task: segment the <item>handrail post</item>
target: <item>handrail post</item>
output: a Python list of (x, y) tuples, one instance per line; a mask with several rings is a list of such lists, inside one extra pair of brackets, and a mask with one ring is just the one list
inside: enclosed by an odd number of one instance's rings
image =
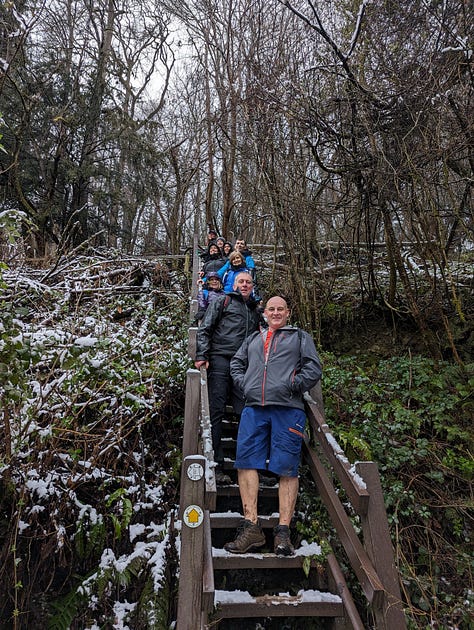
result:
[(359, 462), (355, 465), (358, 474), (363, 478), (369, 492), (370, 496), (367, 514), (361, 517), (364, 546), (384, 587), (384, 595), (383, 602), (381, 607), (374, 606), (374, 613), (376, 620), (376, 626), (378, 630), (406, 630), (406, 623), (398, 580), (398, 572), (395, 565), (392, 545), (383, 495), (377, 464), (373, 462)]
[(193, 360), (195, 360), (196, 354), (197, 335), (198, 327), (190, 327), (188, 330), (188, 356)]
[(181, 478), (183, 503), (182, 504), (182, 514), (180, 565), (180, 572), (178, 596), (177, 630), (199, 630), (201, 625), (203, 574), (204, 532), (205, 467), (207, 462), (204, 457), (199, 455), (192, 455), (184, 458)]
[(184, 416), (183, 441), (182, 452), (184, 458), (189, 455), (197, 453), (199, 444), (200, 402), (200, 385), (201, 378), (200, 371), (195, 369), (188, 369), (186, 376), (187, 381), (186, 384), (185, 409)]
[[(186, 388), (182, 452), (183, 461), (187, 456), (194, 455), (199, 453), (200, 417), (200, 382), (201, 378), (199, 370), (192, 369), (188, 369), (186, 376)], [(180, 518), (182, 518), (184, 484), (184, 465), (181, 472), (180, 497)]]

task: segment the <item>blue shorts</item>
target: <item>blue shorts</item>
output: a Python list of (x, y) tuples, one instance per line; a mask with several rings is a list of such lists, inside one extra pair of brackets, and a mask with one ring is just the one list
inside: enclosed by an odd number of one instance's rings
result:
[(234, 468), (239, 469), (251, 469), (268, 470), (280, 476), (297, 477), (301, 454), (301, 450), (306, 421), (306, 416), (303, 410), (295, 408), (274, 405), (262, 407), (245, 407), (242, 413), (239, 426), (237, 441), (237, 453)]

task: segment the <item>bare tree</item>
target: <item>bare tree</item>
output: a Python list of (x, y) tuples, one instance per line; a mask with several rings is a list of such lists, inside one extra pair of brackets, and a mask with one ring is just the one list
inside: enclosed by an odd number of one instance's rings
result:
[[(465, 213), (467, 199), (470, 193), (470, 159), (464, 148), (466, 121), (465, 113), (470, 107), (471, 84), (467, 50), (463, 48), (469, 26), (463, 4), (458, 2), (445, 3), (438, 13), (423, 3), (401, 3), (394, 12), (394, 5), (374, 6), (361, 2), (353, 17), (350, 38), (344, 36), (345, 29), (334, 30), (324, 14), (328, 6), (321, 3), (282, 3), (307, 26), (308, 35), (323, 43), (328, 50), (314, 68), (316, 84), (326, 82), (333, 86), (333, 96), (322, 100), (310, 96), (307, 140), (316, 164), (335, 180), (340, 179), (340, 192), (357, 200), (355, 242), (362, 243), (368, 256), (365, 278), (361, 272), (361, 281), (367, 284), (367, 297), (371, 300), (382, 299), (389, 308), (395, 309), (398, 279), (402, 285), (409, 313), (416, 321), (427, 345), (435, 355), (439, 353), (428, 322), (430, 315), (425, 306), (426, 296), (419, 293), (405, 265), (402, 242), (417, 233), (417, 252), (431, 267), (426, 277), (431, 289), (430, 299), (440, 317), (443, 312), (443, 294), (452, 292), (449, 284), (439, 283), (439, 274), (443, 275), (443, 253), (461, 224), (466, 228), (467, 222), (460, 219), (460, 212)], [(389, 289), (387, 294), (375, 269), (375, 248), (382, 234), (386, 244), (391, 276)], [(451, 220), (447, 221), (446, 202), (455, 200)], [(467, 175), (462, 185), (460, 171)]]
[[(129, 249), (134, 227), (135, 172), (134, 161), (138, 152), (151, 153), (145, 145), (148, 127), (153, 126), (162, 108), (174, 59), (166, 45), (167, 18), (153, 1), (145, 4), (131, 1), (119, 5), (112, 1), (91, 4), (76, 0), (69, 0), (65, 3), (51, 2), (36, 14), (28, 33), (34, 28), (34, 37), (21, 38), (22, 57), (7, 66), (1, 95), (2, 107), (7, 125), (6, 143), (7, 155), (1, 155), (2, 167), (9, 175), (9, 204), (20, 203), (36, 226), (33, 252), (42, 256), (50, 240), (62, 248), (70, 242), (80, 243), (99, 231), (104, 235), (96, 241), (116, 245), (118, 236), (126, 235), (123, 245)], [(162, 73), (160, 81), (155, 81), (158, 70)]]

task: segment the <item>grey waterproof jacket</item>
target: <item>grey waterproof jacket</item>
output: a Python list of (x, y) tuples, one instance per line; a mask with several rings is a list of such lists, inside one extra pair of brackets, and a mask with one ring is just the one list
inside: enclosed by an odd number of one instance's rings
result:
[(304, 409), (303, 393), (310, 390), (320, 379), (322, 372), (321, 363), (312, 338), (309, 334), (297, 328), (286, 326), (274, 331), (270, 342), (266, 360), (264, 354), (264, 346), (267, 330), (255, 333), (246, 339), (231, 361), (231, 375), (236, 386), (241, 389), (247, 406), (258, 406), (277, 405)]
[(257, 308), (257, 303), (251, 298), (245, 301), (239, 291), (229, 293), (226, 297), (220, 297), (209, 304), (197, 332), (196, 361), (203, 360), (208, 360), (214, 355), (219, 355), (230, 359), (240, 346), (245, 338), (258, 329), (261, 319), (261, 315)]

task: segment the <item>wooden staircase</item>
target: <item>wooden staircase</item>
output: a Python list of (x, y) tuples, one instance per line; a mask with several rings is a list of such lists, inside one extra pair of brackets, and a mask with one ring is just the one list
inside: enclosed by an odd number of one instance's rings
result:
[[(224, 435), (225, 467), (234, 484), (216, 486), (211, 438), (206, 370), (188, 370), (187, 377), (180, 500), (181, 540), (177, 630), (253, 630), (257, 628), (297, 630), (324, 629), (347, 629), (406, 630), (406, 625), (377, 466), (372, 462), (360, 462), (352, 467), (325, 424), (320, 384), (306, 396), (306, 410), (313, 442), (311, 446), (305, 445), (303, 451), (304, 460), (328, 513), (345, 555), (338, 559), (333, 552), (322, 556), (318, 545), (301, 543), (292, 557), (277, 557), (273, 552), (273, 528), (278, 522), (278, 480), (272, 485), (261, 482), (259, 496), (259, 519), (268, 543), (259, 553), (231, 554), (223, 549), (225, 542), (231, 541), (242, 518), (240, 497), (233, 465), (235, 449), (236, 425), (230, 412)], [(348, 566), (366, 599), (370, 622), (363, 623), (345, 579)], [(357, 533), (338, 495), (341, 488), (350, 503), (352, 512), (360, 517), (361, 535)], [(190, 328), (189, 355), (195, 356), (195, 329)]]
[[(278, 478), (270, 476), (264, 476), (259, 489), (259, 520), (267, 540), (267, 545), (258, 553), (250, 553), (239, 555), (228, 553), (223, 548), (224, 543), (234, 538), (236, 530), (242, 521), (239, 490), (237, 484), (217, 486), (216, 501), (216, 511), (206, 514), (207, 555), (204, 559), (203, 609), (207, 615), (207, 620), (203, 620), (203, 627), (224, 629), (243, 628), (268, 627), (268, 618), (278, 618), (277, 627), (294, 628), (314, 627), (314, 619), (325, 620), (325, 628), (334, 627), (334, 622), (341, 628), (364, 628), (334, 556), (329, 560), (321, 555), (321, 548), (316, 544), (302, 544), (291, 557), (276, 556), (273, 552), (273, 527), (278, 524)], [(224, 427), (225, 470), (235, 482), (236, 475), (233, 466), (237, 425), (233, 423), (230, 416)], [(355, 623), (345, 624), (345, 618), (348, 599)], [(346, 605), (340, 595), (341, 589), (346, 591)]]

